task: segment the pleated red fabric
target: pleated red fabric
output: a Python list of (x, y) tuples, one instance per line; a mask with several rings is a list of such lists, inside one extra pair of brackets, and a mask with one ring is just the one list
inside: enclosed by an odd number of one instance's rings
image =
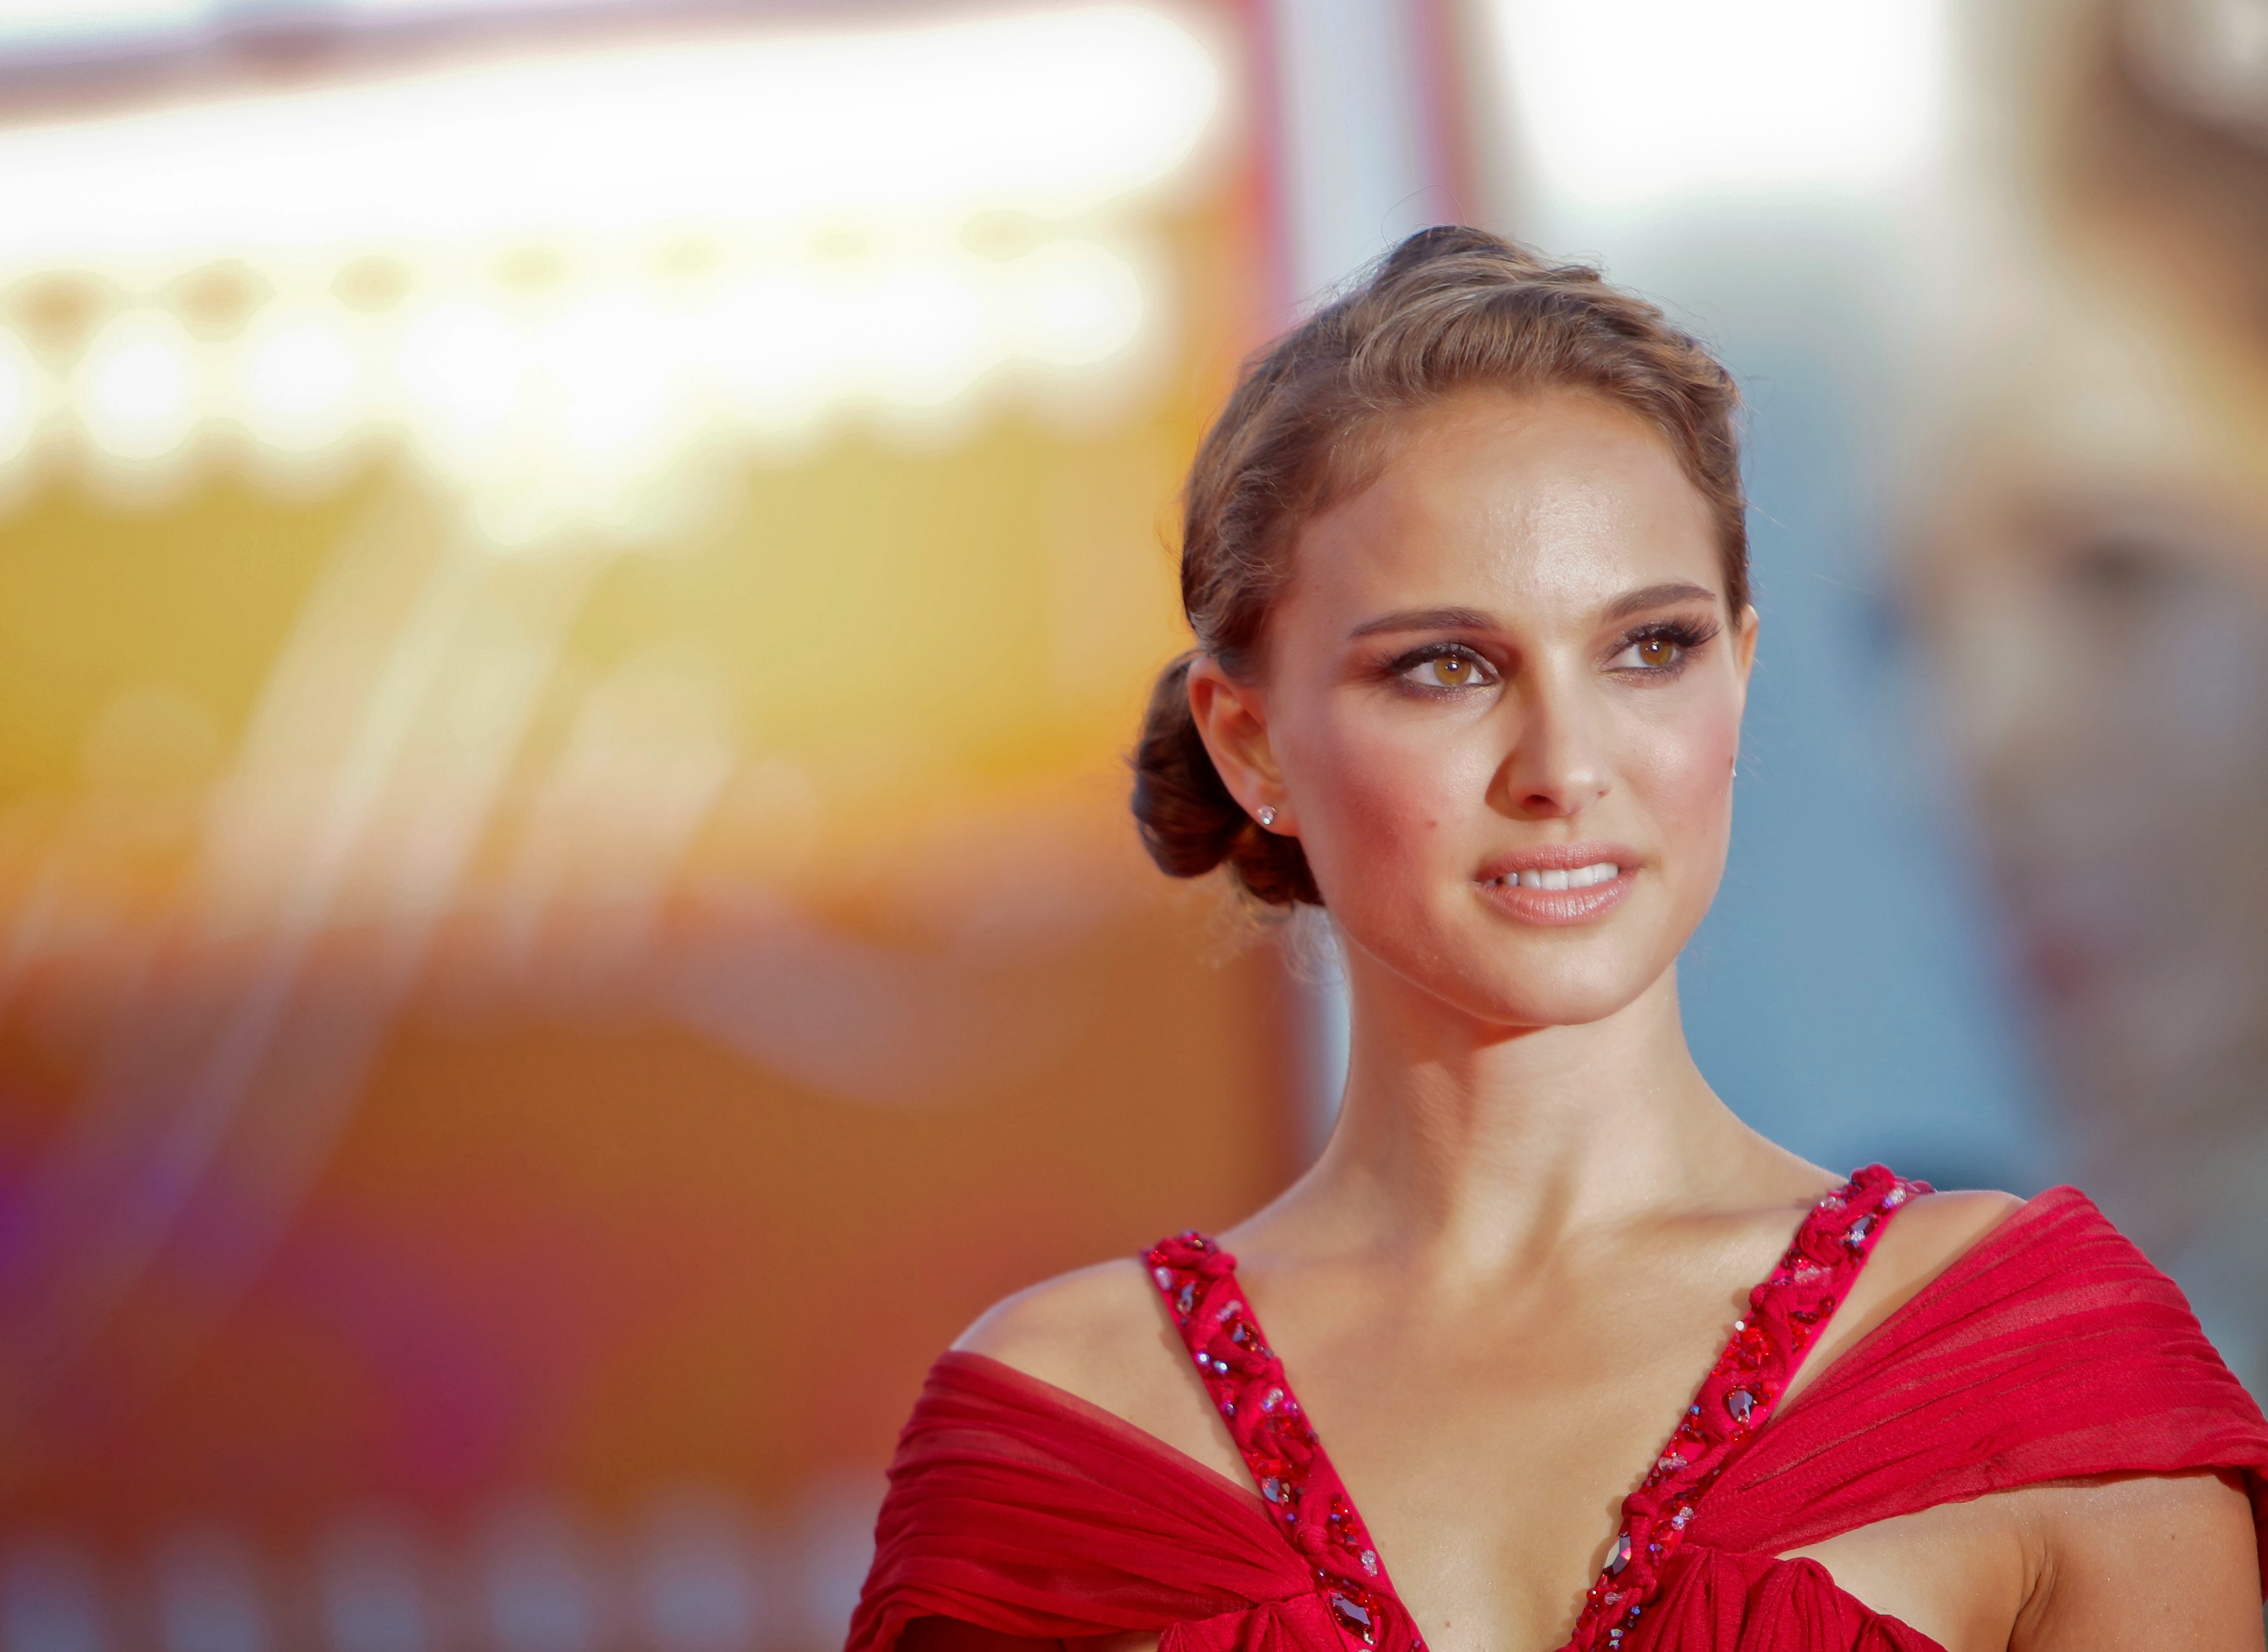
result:
[(2182, 1294), (2074, 1188), (2043, 1193), (1821, 1376), (1771, 1427), (1761, 1430), (1700, 1506), (1690, 1540), (1711, 1547), (1749, 1552), (1802, 1546), (1878, 1520), (2052, 1479), (2111, 1472), (2230, 1469), (2247, 1472), (2257, 1525), (2268, 1543), (2268, 1446), (2262, 1413), (2205, 1339)]
[[(2033, 1200), (1867, 1337), (1749, 1439), (1699, 1502), (1685, 1538), (1619, 1646), (1634, 1652), (1941, 1652), (1932, 1640), (1841, 1591), (1820, 1565), (1772, 1556), (1891, 1516), (2044, 1480), (2090, 1474), (2219, 1469), (2245, 1474), (2259, 1527), (2268, 1533), (2268, 1422), (2207, 1344), (2181, 1295), (2074, 1189), (2058, 1188)], [(1045, 1640), (1131, 1631), (1160, 1632), (1164, 1652), (1349, 1652), (1345, 1632), (1326, 1612), (1307, 1567), (1258, 1496), (1096, 1406), (982, 1355), (950, 1352), (937, 1362), (902, 1437), (847, 1652), (891, 1652), (909, 1624), (934, 1616), (1005, 1636)]]

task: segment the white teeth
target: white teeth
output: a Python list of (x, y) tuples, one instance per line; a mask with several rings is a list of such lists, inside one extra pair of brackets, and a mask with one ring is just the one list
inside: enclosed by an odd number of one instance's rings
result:
[(1507, 874), (1500, 880), (1506, 886), (1557, 891), (1584, 888), (1614, 880), (1620, 875), (1620, 866), (1610, 863), (1599, 863), (1570, 870), (1553, 869), (1535, 869)]

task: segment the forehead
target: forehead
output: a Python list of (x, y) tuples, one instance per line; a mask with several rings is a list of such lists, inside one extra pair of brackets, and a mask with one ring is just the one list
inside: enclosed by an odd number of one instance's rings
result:
[(1597, 396), (1563, 390), (1520, 394), (1494, 391), (1466, 395), (1412, 417), (1392, 433), (1388, 457), (1369, 486), (1307, 523), (1300, 535), (1286, 608), (1326, 621), (1404, 606), (1463, 606), (1526, 619), (1580, 620), (1631, 588), (1678, 580), (1723, 591), (1712, 512), (1661, 437), (1638, 416)]

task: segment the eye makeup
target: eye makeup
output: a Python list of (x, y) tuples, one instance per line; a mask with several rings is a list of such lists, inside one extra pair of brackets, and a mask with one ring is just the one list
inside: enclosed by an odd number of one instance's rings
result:
[[(1721, 628), (1716, 620), (1672, 619), (1648, 622), (1630, 629), (1612, 645), (1605, 668), (1627, 676), (1668, 679), (1680, 674), (1691, 659), (1717, 637)], [(1629, 664), (1618, 664), (1630, 656)]]
[[(1628, 679), (1659, 681), (1673, 680), (1722, 630), (1715, 620), (1673, 618), (1646, 622), (1627, 629), (1609, 647), (1602, 669)], [(1477, 649), (1462, 642), (1438, 640), (1403, 651), (1384, 663), (1377, 673), (1404, 692), (1427, 698), (1453, 697), (1502, 681), (1501, 670)]]
[(1429, 698), (1452, 697), (1476, 687), (1492, 686), (1502, 679), (1499, 671), (1482, 653), (1467, 644), (1438, 641), (1406, 651), (1387, 663), (1382, 672), (1404, 692)]

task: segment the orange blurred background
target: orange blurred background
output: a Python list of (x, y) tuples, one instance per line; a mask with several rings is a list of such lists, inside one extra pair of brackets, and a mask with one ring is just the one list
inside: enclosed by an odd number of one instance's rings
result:
[(1282, 305), (1253, 12), (1098, 5), (901, 16), (569, 15), (345, 21), (320, 39), (243, 23), (172, 44), (180, 85), (87, 51), (85, 102), (0, 132), (17, 200), (0, 401), (18, 409), (0, 556), (0, 897), (9, 914), (0, 1026), (1, 1527), (13, 1534), (0, 1615), (8, 1646), (801, 1646), (839, 1635), (893, 1434), (926, 1362), (983, 1303), (1038, 1275), (1237, 1213), (1294, 1168), (1297, 1008), (1271, 951), (1242, 944), (1212, 899), (1162, 886), (1124, 826), (1123, 753), (1153, 671), (1182, 644), (1168, 540), (1174, 493), (1204, 420)]

